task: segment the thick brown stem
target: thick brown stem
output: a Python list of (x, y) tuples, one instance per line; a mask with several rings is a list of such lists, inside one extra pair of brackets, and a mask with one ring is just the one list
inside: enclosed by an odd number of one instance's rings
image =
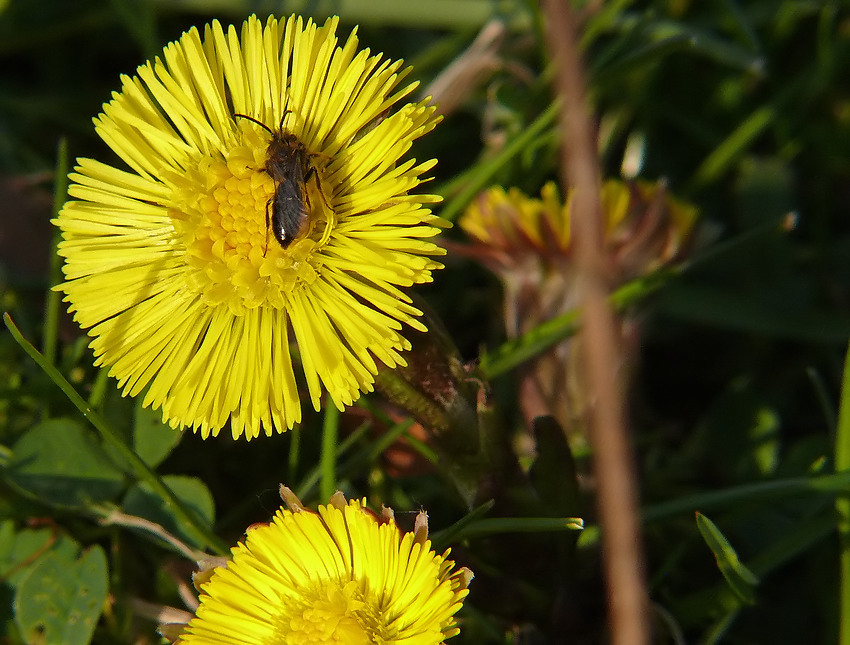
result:
[(603, 553), (609, 600), (611, 642), (617, 645), (643, 645), (649, 642), (649, 606), (645, 583), (638, 511), (637, 481), (630, 443), (626, 433), (624, 398), (616, 318), (607, 300), (611, 285), (603, 249), (603, 226), (600, 202), (600, 181), (594, 128), (590, 117), (573, 15), (567, 0), (543, 0), (542, 5), (547, 21), (547, 37), (552, 60), (557, 69), (556, 89), (562, 103), (561, 117), (563, 185), (575, 187), (571, 228), (578, 269), (577, 284), (582, 310), (582, 341), (585, 390), (590, 396), (588, 403), (590, 438), (594, 453), (594, 468), (598, 487), (597, 502), (603, 538)]

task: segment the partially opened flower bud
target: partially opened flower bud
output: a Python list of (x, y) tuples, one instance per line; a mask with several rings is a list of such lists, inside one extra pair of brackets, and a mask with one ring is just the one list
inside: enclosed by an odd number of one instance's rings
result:
[[(574, 309), (578, 305), (575, 284), (576, 270), (571, 243), (571, 207), (574, 190), (563, 203), (553, 182), (543, 186), (540, 199), (528, 197), (516, 188), (492, 187), (473, 200), (459, 224), (473, 241), (464, 251), (500, 276), (504, 289), (504, 321), (507, 335), (512, 338), (522, 335), (543, 322)], [(604, 183), (600, 197), (605, 225), (604, 246), (608, 270), (615, 285), (648, 273), (680, 257), (697, 216), (696, 208), (672, 198), (663, 183), (609, 181)], [(586, 401), (574, 377), (576, 356), (574, 339), (568, 339), (554, 346), (526, 365), (521, 372), (520, 401), (528, 427), (536, 416), (553, 415), (579, 443), (583, 440), (580, 429)]]

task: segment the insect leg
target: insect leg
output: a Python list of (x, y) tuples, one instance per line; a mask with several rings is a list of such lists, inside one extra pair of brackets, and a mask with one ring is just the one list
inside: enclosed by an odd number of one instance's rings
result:
[[(319, 176), (315, 167), (311, 165), (306, 174), (304, 180), (305, 184), (308, 182), (311, 176), (315, 177), (317, 187), (321, 198), (327, 208), (331, 209), (329, 204), (324, 193)], [(308, 206), (309, 204), (309, 198), (308, 200)]]
[(263, 257), (267, 257), (266, 256), (268, 250), (269, 242), (269, 232), (271, 220), (270, 221), (269, 208), (272, 203), (273, 199), (272, 197), (267, 201), (266, 206), (265, 216), (266, 230), (265, 245), (263, 253)]

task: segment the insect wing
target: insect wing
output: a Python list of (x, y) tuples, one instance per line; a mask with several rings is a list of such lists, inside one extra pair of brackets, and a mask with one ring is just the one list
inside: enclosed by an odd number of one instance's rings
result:
[[(283, 248), (287, 247), (301, 232), (308, 218), (305, 202), (306, 196), (306, 187), (303, 179), (297, 182), (298, 177), (294, 176), (278, 184), (273, 198), (271, 224), (273, 234)], [(293, 175), (304, 175), (300, 171), (296, 171)]]

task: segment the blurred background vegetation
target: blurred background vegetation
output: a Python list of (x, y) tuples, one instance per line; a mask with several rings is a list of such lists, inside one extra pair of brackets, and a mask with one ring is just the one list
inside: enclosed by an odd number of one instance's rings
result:
[[(602, 176), (666, 180), (670, 192), (700, 208), (686, 262), (628, 311), (635, 339), (629, 409), (640, 476), (648, 576), (659, 642), (835, 643), (844, 620), (840, 591), (850, 583), (842, 574), (835, 497), (848, 491), (848, 480), (827, 475), (848, 466), (839, 454), (850, 438), (838, 431), (840, 388), (850, 315), (850, 13), (844, 2), (793, 0), (623, 1), (578, 3), (591, 97), (599, 123)], [(51, 319), (48, 290), (59, 278), (50, 222), (60, 139), (73, 159), (82, 155), (119, 163), (95, 134), (91, 121), (126, 75), (187, 30), (213, 20), (239, 24), (248, 14), (340, 15), (342, 36), (357, 24), (362, 45), (414, 65), (413, 75), (427, 88), (491, 24), (501, 34), (486, 64), (433, 133), (415, 145), (416, 158), (439, 158), (430, 189), (444, 195), (443, 215), (455, 219), (478, 191), (496, 183), (537, 195), (544, 182), (558, 179), (558, 137), (551, 114), (551, 76), (537, 3), (518, 0), (352, 0), (339, 2), (6, 0), (0, 6), (0, 299), (25, 337), (52, 359), (62, 374), (145, 458), (232, 545), (251, 522), (266, 521), (278, 506), (277, 485), (284, 481), (310, 505), (326, 502), (326, 481), (374, 506), (391, 505), (399, 516), (427, 508), (433, 533), (451, 526), (468, 512), (419, 439), (386, 449), (386, 429), (405, 430), (373, 395), (338, 419), (339, 449), (331, 479), (316, 470), (327, 419), (309, 409), (299, 431), (248, 442), (175, 434), (92, 367), (85, 338), (68, 316)], [(133, 599), (182, 607), (176, 582), (192, 568), (148, 532), (96, 523), (111, 506), (158, 521), (192, 542), (192, 536), (130, 477), (45, 373), (2, 331), (0, 349), (0, 642), (21, 643), (27, 619), (69, 611), (82, 579), (109, 600), (80, 611), (94, 627), (95, 643), (156, 643), (155, 622), (141, 618)], [(457, 643), (605, 642), (605, 599), (593, 522), (592, 482), (582, 482), (580, 499), (554, 513), (585, 517), (586, 533), (535, 533), (514, 550), (512, 567), (491, 556), (512, 539), (509, 534), (453, 541), (453, 555), (476, 571)], [(451, 253), (433, 285), (418, 290), (444, 323), (465, 359), (473, 362), (505, 341), (499, 281), (461, 254)], [(54, 605), (26, 606), (35, 593), (32, 571), (49, 555), (66, 570), (85, 565), (52, 594)], [(492, 380), (494, 405), (510, 431), (523, 434), (514, 372)], [(502, 577), (512, 577), (513, 604), (493, 591)], [(576, 471), (587, 473), (587, 451), (575, 454)], [(95, 544), (104, 551), (108, 579), (92, 553)], [(446, 238), (462, 244), (465, 236), (456, 226)], [(736, 563), (734, 551), (758, 582)]]

